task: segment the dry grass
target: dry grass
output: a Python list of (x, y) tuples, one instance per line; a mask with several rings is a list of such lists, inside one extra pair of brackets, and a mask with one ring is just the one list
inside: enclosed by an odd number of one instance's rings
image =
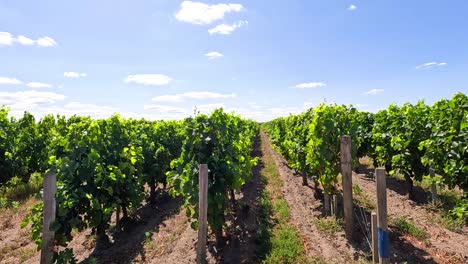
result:
[(37, 253), (36, 248), (26, 247), (28, 248), (21, 248), (17, 250), (18, 252), (18, 257), (22, 264), (23, 261), (24, 262), (32, 257)]
[(29, 228), (20, 229), (20, 224), (24, 218), (29, 212), (32, 207), (40, 201), (36, 198), (33, 197), (26, 200), (17, 207), (19, 208), (4, 208), (0, 209), (0, 263), (21, 263), (29, 259), (36, 254), (36, 247), (34, 243), (29, 240)]
[(374, 162), (370, 157), (366, 156), (364, 157), (359, 158), (359, 162), (360, 164), (365, 166), (371, 169), (374, 168)]
[(313, 222), (317, 228), (319, 230), (327, 234), (328, 235), (333, 236), (338, 232), (342, 231), (343, 230), (343, 226), (341, 222), (334, 217), (327, 217), (325, 218), (321, 218), (313, 219)]
[(160, 231), (156, 233), (152, 233), (151, 237), (146, 239), (144, 247), (145, 249), (145, 256), (148, 258), (155, 258), (163, 255), (170, 251), (171, 247), (184, 231), (187, 227), (185, 223), (187, 220), (185, 210), (183, 211), (170, 220), (170, 225), (176, 228), (168, 230)]

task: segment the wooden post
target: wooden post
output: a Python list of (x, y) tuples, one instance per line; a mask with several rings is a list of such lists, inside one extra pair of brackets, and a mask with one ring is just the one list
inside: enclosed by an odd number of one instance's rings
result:
[(374, 263), (378, 263), (379, 261), (378, 249), (378, 245), (377, 240), (378, 240), (377, 223), (377, 214), (374, 212), (372, 212), (371, 215), (371, 224), (372, 242), (372, 251), (373, 261)]
[(325, 216), (329, 216), (331, 212), (331, 210), (330, 195), (325, 192), (324, 195), (324, 214)]
[(207, 224), (208, 202), (208, 169), (207, 164), (200, 164), (199, 167), (199, 221), (198, 232), (197, 255), (197, 263), (206, 263), (206, 254), (207, 232)]
[(332, 195), (331, 206), (332, 211), (332, 215), (336, 218), (338, 217), (338, 196), (336, 195)]
[[(439, 200), (439, 197), (437, 193), (437, 188), (436, 184), (432, 183), (431, 184), (431, 191), (432, 201), (433, 205), (434, 205), (438, 204)], [(435, 177), (435, 173), (433, 169), (429, 169), (430, 178), (433, 179)]]
[(345, 228), (346, 238), (351, 241), (353, 230), (353, 207), (352, 184), (352, 167), (351, 146), (352, 142), (350, 136), (345, 135), (341, 137), (341, 146), (340, 150), (341, 156), (341, 172), (342, 176), (343, 196), (344, 215), (345, 221)]
[(389, 237), (388, 233), (387, 210), (386, 182), (386, 177), (385, 168), (380, 167), (376, 169), (377, 193), (377, 206), (378, 228), (378, 245), (379, 259), (379, 263), (389, 263)]
[(40, 260), (40, 264), (53, 264), (54, 248), (54, 231), (50, 231), (50, 225), (55, 222), (56, 212), (56, 203), (55, 199), (56, 189), (56, 178), (55, 171), (50, 170), (44, 175), (43, 186), (43, 198), (44, 202), (43, 211), (43, 225), (42, 244)]

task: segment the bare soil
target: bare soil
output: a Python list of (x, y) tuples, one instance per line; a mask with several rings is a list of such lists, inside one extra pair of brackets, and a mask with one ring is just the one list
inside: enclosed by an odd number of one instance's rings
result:
[[(437, 217), (437, 213), (428, 210), (424, 204), (406, 199), (406, 187), (404, 183), (388, 177), (387, 200), (387, 205), (389, 218), (402, 217), (412, 221), (417, 226), (429, 234), (427, 241), (419, 241), (412, 237), (398, 234), (395, 228), (390, 225), (390, 230), (393, 231), (391, 237), (394, 243), (394, 251), (399, 250), (403, 250), (409, 253), (409, 257), (417, 259), (422, 259), (427, 262), (446, 263), (468, 263), (468, 237), (465, 232), (457, 233), (448, 230), (433, 220)], [(376, 188), (375, 181), (363, 174), (353, 174), (353, 184), (359, 185), (364, 194), (376, 200)], [(413, 252), (417, 252), (417, 254), (410, 254)]]
[(36, 251), (36, 246), (29, 238), (30, 231), (29, 227), (22, 229), (21, 230), (20, 225), (25, 216), (29, 213), (30, 208), (38, 202), (38, 200), (34, 198), (29, 199), (17, 209), (3, 209), (0, 215), (0, 263), (4, 263), (13, 264), (22, 263), (37, 254)]
[(283, 181), (283, 194), (290, 207), (290, 222), (296, 226), (303, 240), (304, 245), (308, 258), (313, 258), (317, 256), (321, 256), (329, 263), (350, 263), (359, 258), (363, 253), (356, 250), (347, 242), (343, 231), (338, 232), (335, 236), (329, 236), (318, 230), (313, 221), (322, 215), (322, 201), (316, 198), (315, 190), (311, 187), (302, 185), (302, 177), (296, 174), (288, 167), (287, 163), (271, 146), (266, 135), (262, 131), (261, 135), (262, 139), (262, 143), (266, 145), (268, 153), (263, 155), (272, 155), (277, 166), (280, 177)]

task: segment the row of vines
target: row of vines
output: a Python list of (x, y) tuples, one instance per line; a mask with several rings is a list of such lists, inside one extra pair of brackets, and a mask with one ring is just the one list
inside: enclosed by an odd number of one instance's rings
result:
[[(108, 242), (108, 233), (110, 226), (111, 216), (116, 212), (123, 212), (122, 223), (129, 218), (129, 212), (140, 207), (146, 198), (154, 203), (157, 186), (162, 186), (175, 196), (181, 196), (189, 216), (196, 220), (198, 209), (198, 164), (207, 163), (209, 168), (208, 222), (220, 241), (230, 196), (245, 183), (257, 161), (251, 157), (253, 140), (259, 132), (257, 123), (226, 113), (222, 109), (214, 110), (210, 116), (199, 114), (181, 121), (153, 121), (126, 119), (116, 115), (106, 119), (96, 119), (74, 116), (69, 118), (47, 115), (37, 122), (32, 115), (26, 112), (22, 118), (8, 117), (8, 108), (0, 108), (0, 189), (15, 184), (19, 181), (28, 183), (31, 173), (44, 173), (50, 169), (57, 174), (57, 189), (56, 198), (57, 208), (56, 221), (49, 227), (55, 232), (56, 244), (65, 247), (72, 239), (73, 232), (91, 228), (101, 242)], [(21, 225), (32, 223), (31, 238), (41, 247), (42, 211), (43, 203), (38, 203)], [(70, 249), (65, 251), (57, 257), (73, 259)], [(194, 219), (192, 226), (197, 228), (197, 223)]]
[[(357, 167), (359, 157), (368, 156), (374, 160), (375, 165), (385, 167), (389, 174), (399, 173), (404, 176), (408, 186), (409, 199), (413, 197), (413, 181), (420, 181), (425, 177), (434, 184), (462, 189), (466, 200), (455, 209), (461, 215), (468, 216), (468, 156), (468, 98), (464, 93), (457, 93), (449, 100), (444, 98), (431, 106), (422, 101), (413, 104), (407, 103), (401, 106), (391, 105), (386, 109), (373, 113), (359, 111), (352, 106), (322, 104), (297, 115), (276, 119), (262, 125), (277, 149), (285, 158), (291, 167), (303, 175), (303, 184), (307, 184), (307, 178), (312, 178), (316, 184), (320, 184), (328, 195), (336, 192), (337, 177), (340, 170), (340, 139), (341, 135), (350, 135), (352, 139), (352, 150), (353, 164)], [(428, 177), (430, 169), (435, 171), (437, 176)]]

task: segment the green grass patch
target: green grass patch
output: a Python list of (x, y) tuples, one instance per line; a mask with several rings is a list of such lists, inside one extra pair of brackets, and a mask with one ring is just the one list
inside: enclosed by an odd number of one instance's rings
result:
[(393, 220), (393, 224), (401, 233), (410, 235), (420, 240), (424, 240), (428, 238), (428, 233), (423, 230), (419, 228), (413, 223), (409, 220), (408, 220), (404, 217), (399, 217)]
[(313, 220), (313, 222), (317, 228), (318, 229), (323, 232), (331, 236), (333, 236), (338, 232), (343, 230), (343, 226), (342, 226), (341, 222), (334, 217), (325, 217), (323, 218), (317, 218)]
[(321, 263), (319, 262), (312, 262), (306, 259), (302, 240), (294, 226), (288, 223), (290, 215), (289, 209), (289, 205), (283, 197), (282, 190), (283, 183), (279, 176), (278, 170), (270, 153), (263, 147), (263, 161), (264, 167), (261, 172), (262, 177), (265, 183), (265, 188), (260, 195), (259, 222), (260, 220), (259, 232), (257, 236), (257, 240), (260, 248), (260, 258), (263, 263), (273, 264), (304, 263)]
[(292, 226), (287, 224), (281, 224), (275, 228), (273, 232), (272, 249), (270, 253), (264, 261), (264, 263), (304, 263), (305, 259), (303, 255), (304, 255), (304, 250), (302, 245), (302, 241), (298, 234), (296, 229)]
[(278, 222), (282, 223), (286, 222), (289, 218), (289, 207), (285, 199), (279, 199), (275, 201), (273, 210), (274, 210), (276, 218), (277, 218)]
[(453, 232), (458, 232), (464, 227), (466, 223), (465, 219), (458, 218), (454, 218), (449, 212), (441, 212), (441, 215), (438, 215), (435, 217), (428, 218), (431, 223), (437, 223), (441, 225), (445, 228)]

